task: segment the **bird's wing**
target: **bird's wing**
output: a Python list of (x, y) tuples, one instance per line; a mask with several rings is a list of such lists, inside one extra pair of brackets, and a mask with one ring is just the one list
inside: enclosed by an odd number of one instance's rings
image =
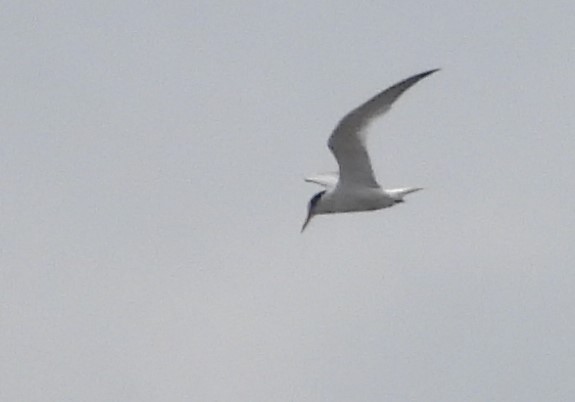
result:
[(314, 183), (322, 186), (328, 189), (334, 188), (338, 182), (339, 176), (337, 172), (331, 172), (327, 173), (322, 173), (316, 174), (312, 176), (306, 177), (304, 181)]
[(328, 146), (336, 158), (340, 169), (339, 176), (339, 184), (343, 186), (356, 186), (379, 187), (374, 175), (366, 146), (366, 127), (372, 119), (387, 112), (395, 101), (409, 88), (422, 79), (439, 70), (435, 69), (415, 75), (400, 82), (383, 91), (347, 114), (338, 124), (329, 139)]

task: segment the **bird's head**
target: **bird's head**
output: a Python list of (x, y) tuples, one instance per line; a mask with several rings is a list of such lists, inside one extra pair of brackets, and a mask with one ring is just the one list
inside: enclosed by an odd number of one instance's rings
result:
[(310, 200), (308, 204), (308, 211), (307, 216), (301, 230), (301, 232), (303, 232), (313, 217), (317, 214), (316, 210), (318, 205), (321, 201), (322, 196), (327, 192), (325, 191), (321, 191), (314, 195)]

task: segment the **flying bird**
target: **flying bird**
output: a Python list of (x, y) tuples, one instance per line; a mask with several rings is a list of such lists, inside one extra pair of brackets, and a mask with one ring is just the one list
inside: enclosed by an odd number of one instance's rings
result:
[(307, 177), (305, 181), (315, 183), (322, 186), (326, 189), (315, 194), (308, 203), (308, 214), (301, 229), (302, 233), (315, 215), (348, 212), (370, 211), (390, 207), (402, 202), (406, 195), (423, 189), (419, 187), (409, 187), (393, 189), (382, 189), (375, 178), (366, 146), (367, 127), (373, 119), (386, 113), (397, 99), (408, 89), (419, 81), (440, 69), (434, 69), (410, 77), (390, 87), (350, 112), (340, 120), (330, 137), (328, 141), (328, 146), (337, 161), (339, 168), (339, 173), (325, 173)]

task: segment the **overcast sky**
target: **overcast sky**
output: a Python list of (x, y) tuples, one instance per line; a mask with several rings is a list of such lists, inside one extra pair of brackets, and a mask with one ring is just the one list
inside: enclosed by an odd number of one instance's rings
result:
[[(575, 2), (530, 0), (442, 1), (424, 4), (420, 1), (145, 1), (5, 1), (0, 11), (0, 152), (1, 214), (0, 245), (0, 400), (9, 402), (179, 401), (575, 401), (575, 251), (574, 174)], [(299, 233), (309, 199), (319, 188), (302, 180), (305, 175), (337, 168), (325, 142), (340, 116), (384, 88), (410, 75), (441, 66), (442, 70), (412, 87), (386, 116), (371, 127), (369, 146), (379, 180), (384, 187), (421, 186), (427, 190), (409, 196), (405, 204), (377, 212), (316, 217), (303, 235)]]

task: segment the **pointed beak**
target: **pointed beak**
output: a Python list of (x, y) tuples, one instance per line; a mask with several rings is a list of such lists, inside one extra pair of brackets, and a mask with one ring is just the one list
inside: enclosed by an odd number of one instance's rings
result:
[(304, 233), (303, 232), (306, 228), (311, 220), (313, 218), (314, 214), (310, 212), (307, 216), (303, 225), (300, 233)]

